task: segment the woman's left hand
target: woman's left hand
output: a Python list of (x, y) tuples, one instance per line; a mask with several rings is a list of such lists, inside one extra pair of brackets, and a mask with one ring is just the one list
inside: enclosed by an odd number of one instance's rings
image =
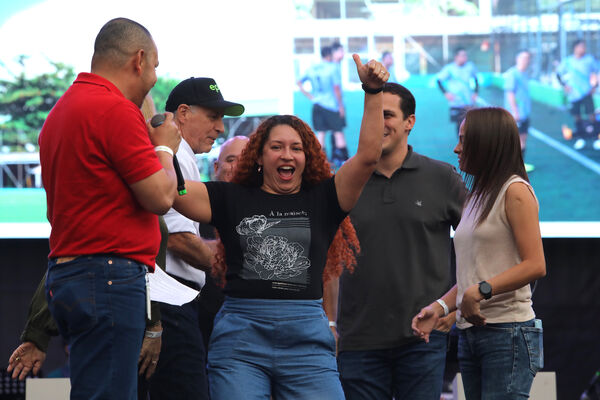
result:
[(460, 308), (461, 316), (467, 320), (470, 323), (476, 326), (481, 326), (485, 325), (485, 317), (481, 314), (480, 309), (480, 302), (483, 298), (479, 291), (478, 285), (472, 285), (464, 293)]
[(383, 86), (383, 84), (387, 81), (389, 77), (389, 73), (383, 65), (379, 62), (374, 60), (370, 60), (367, 64), (363, 64), (360, 58), (357, 54), (353, 54), (353, 58), (355, 62), (357, 68), (357, 72), (362, 83), (369, 88), (373, 89), (377, 89)]

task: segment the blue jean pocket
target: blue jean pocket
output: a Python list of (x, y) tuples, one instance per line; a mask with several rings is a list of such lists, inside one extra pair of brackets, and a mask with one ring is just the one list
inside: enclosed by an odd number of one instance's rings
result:
[(543, 350), (543, 328), (535, 327), (528, 327), (522, 326), (521, 328), (527, 348), (530, 362), (530, 369), (534, 374), (544, 367), (543, 357), (544, 359)]
[(89, 272), (54, 281), (49, 284), (50, 296), (50, 300), (49, 307), (61, 331), (67, 334), (73, 334), (85, 331), (93, 327), (97, 322), (96, 304), (94, 283), (95, 277), (94, 273)]

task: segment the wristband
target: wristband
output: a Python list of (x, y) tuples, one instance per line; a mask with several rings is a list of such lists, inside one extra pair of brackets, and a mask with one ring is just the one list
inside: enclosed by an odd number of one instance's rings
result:
[(145, 337), (150, 338), (160, 338), (162, 335), (163, 330), (157, 331), (150, 331), (146, 330), (145, 333)]
[(162, 151), (169, 153), (173, 158), (174, 154), (173, 151), (170, 147), (162, 145), (158, 146), (157, 145), (154, 149), (156, 152), (161, 151)]
[(442, 307), (444, 312), (444, 316), (447, 316), (449, 313), (449, 309), (445, 301), (440, 298), (435, 301)]
[(383, 91), (383, 86), (374, 89), (367, 86), (363, 83), (362, 86), (363, 91), (369, 94), (375, 94), (379, 93)]
[(329, 321), (329, 327), (333, 327), (337, 328), (337, 323), (334, 321)]

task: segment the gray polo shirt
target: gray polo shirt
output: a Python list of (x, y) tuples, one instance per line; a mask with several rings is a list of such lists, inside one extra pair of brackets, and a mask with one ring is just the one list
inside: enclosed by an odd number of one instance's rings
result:
[(402, 166), (389, 178), (376, 172), (371, 176), (350, 216), (360, 242), (361, 250), (354, 273), (344, 272), (341, 277), (338, 318), (339, 340), (339, 350), (371, 350), (393, 348), (416, 340), (411, 331), (411, 320), (419, 310), (444, 294), (451, 286), (450, 265), (451, 244), (450, 227), (458, 225), (466, 192), (462, 178), (450, 164), (434, 160), (414, 152), (410, 145), (408, 153)]

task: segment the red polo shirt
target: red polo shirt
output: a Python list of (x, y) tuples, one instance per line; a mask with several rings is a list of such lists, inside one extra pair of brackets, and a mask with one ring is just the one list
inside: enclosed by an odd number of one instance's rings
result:
[(42, 178), (47, 196), (48, 217), (51, 226), (49, 258), (68, 256), (98, 254), (117, 254), (153, 267), (160, 242), (160, 234), (157, 216), (143, 209), (128, 186), (158, 172), (162, 167), (150, 141), (144, 119), (138, 107), (124, 96), (111, 82), (95, 74), (81, 73), (53, 108), (45, 122), (39, 137)]

